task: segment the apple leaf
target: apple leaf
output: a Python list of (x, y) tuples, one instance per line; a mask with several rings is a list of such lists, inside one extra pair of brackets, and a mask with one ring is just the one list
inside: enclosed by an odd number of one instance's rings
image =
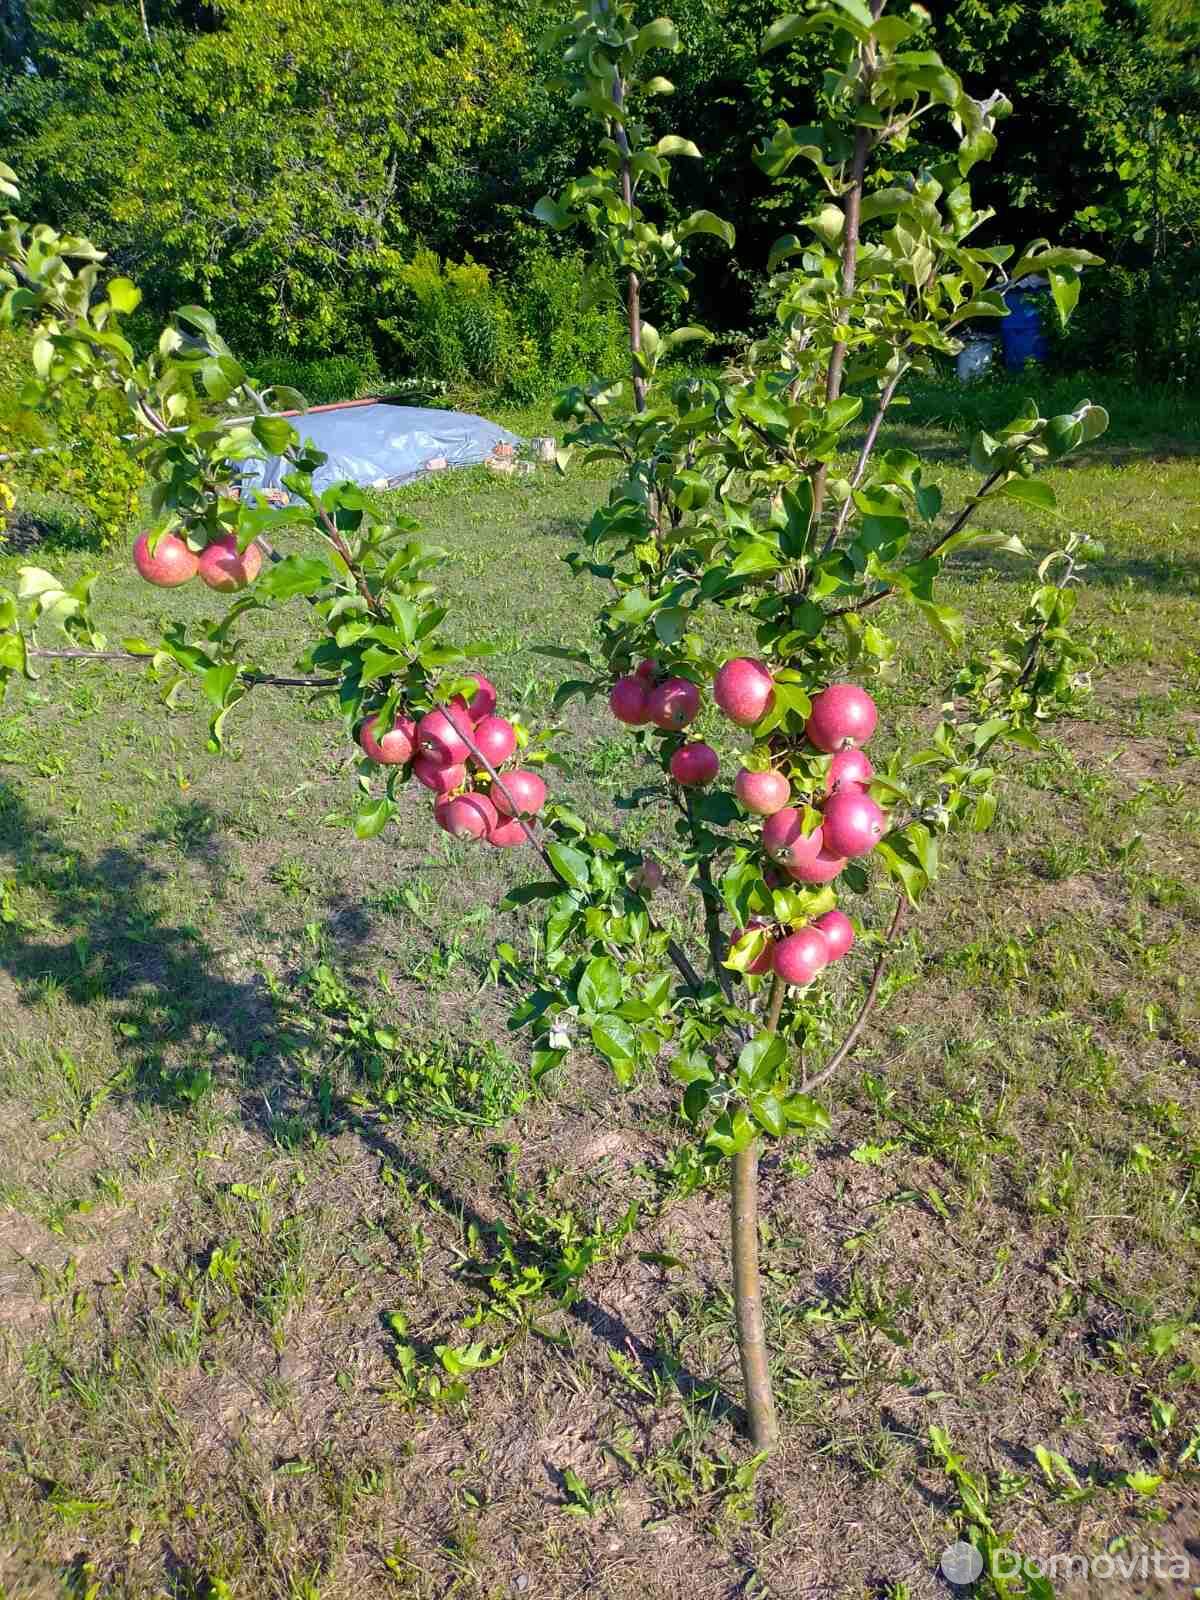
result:
[(556, 840), (548, 846), (547, 852), (554, 868), (569, 886), (585, 892), (589, 886), (589, 865), (587, 857), (580, 851)]
[(587, 965), (579, 981), (577, 993), (580, 1007), (589, 1012), (605, 1012), (613, 1010), (621, 1001), (623, 990), (621, 974), (615, 963), (609, 957), (595, 957)]

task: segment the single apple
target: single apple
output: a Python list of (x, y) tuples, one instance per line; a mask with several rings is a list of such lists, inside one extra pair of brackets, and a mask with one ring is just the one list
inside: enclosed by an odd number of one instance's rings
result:
[(359, 729), (358, 740), (364, 752), (377, 763), (387, 765), (403, 765), (409, 761), (416, 746), (416, 724), (408, 718), (398, 717), (393, 725), (380, 739), (376, 737), (375, 731), (379, 719), (377, 715), (370, 715)]
[(794, 808), (784, 808), (768, 817), (764, 823), (762, 834), (763, 846), (770, 859), (787, 868), (799, 861), (812, 861), (820, 851), (823, 843), (822, 830), (820, 823), (809, 833), (804, 833), (802, 813)]
[(870, 853), (883, 836), (886, 825), (882, 811), (864, 790), (853, 786), (830, 796), (824, 804), (822, 826), (825, 848), (831, 853), (847, 857), (863, 856)]
[(500, 782), (493, 785), (493, 797), (497, 812), (503, 817), (513, 817), (515, 805), (517, 815), (531, 816), (537, 813), (545, 803), (547, 792), (545, 783), (537, 773), (522, 768), (501, 774)]
[(766, 817), (776, 814), (787, 805), (791, 793), (789, 781), (780, 773), (773, 771), (753, 771), (742, 767), (734, 780), (734, 792), (743, 808), (755, 815)]
[(198, 572), (198, 556), (176, 535), (168, 533), (161, 536), (152, 555), (149, 549), (150, 532), (143, 532), (133, 544), (133, 558), (136, 569), (143, 579), (159, 587), (176, 587), (190, 580)]
[(833, 909), (814, 919), (812, 926), (820, 931), (825, 937), (829, 951), (830, 962), (841, 959), (852, 947), (855, 941), (854, 927), (850, 919), (841, 910)]
[(629, 887), (636, 892), (646, 895), (652, 894), (663, 885), (664, 877), (663, 868), (655, 861), (644, 858), (640, 865), (631, 871), (628, 879)]
[(436, 794), (447, 795), (462, 787), (466, 780), (466, 767), (461, 764), (446, 765), (424, 754), (419, 754), (413, 758), (412, 773), (417, 780)]
[(451, 705), (436, 708), (423, 716), (417, 725), (418, 745), (422, 755), (445, 766), (464, 764), (471, 754), (462, 734), (473, 736), (473, 726), (468, 712), (462, 707)]
[(496, 826), (489, 830), (485, 837), (489, 844), (498, 848), (510, 848), (525, 843), (527, 837), (520, 821), (514, 818), (500, 818)]
[(652, 684), (658, 670), (657, 660), (646, 658), (641, 661), (636, 669), (636, 677), (648, 684)]
[(493, 767), (498, 767), (514, 753), (517, 742), (515, 730), (510, 722), (496, 715), (487, 715), (476, 723), (472, 737), (476, 747)]
[(809, 984), (830, 961), (829, 948), (825, 937), (815, 925), (810, 924), (787, 936), (775, 945), (773, 967), (774, 971), (785, 983), (801, 986)]
[(842, 683), (829, 686), (813, 697), (810, 714), (805, 727), (806, 735), (815, 748), (828, 753), (862, 746), (869, 740), (876, 727), (877, 711), (872, 697), (855, 684)]
[(826, 793), (834, 794), (851, 787), (865, 788), (874, 775), (871, 763), (862, 751), (857, 749), (840, 750), (833, 756), (826, 777)]
[(813, 859), (806, 859), (788, 863), (784, 869), (793, 881), (808, 884), (823, 884), (833, 881), (844, 869), (847, 864), (846, 858), (834, 856), (822, 849)]
[(496, 809), (488, 797), (480, 793), (466, 793), (435, 801), (435, 818), (446, 831), (457, 838), (483, 838), (499, 824)]
[(246, 588), (258, 576), (262, 563), (262, 548), (252, 541), (240, 554), (237, 541), (233, 535), (222, 535), (208, 544), (198, 558), (198, 575), (207, 586), (219, 592), (235, 592)]
[(454, 696), (451, 704), (466, 711), (474, 723), (492, 715), (495, 710), (498, 698), (495, 686), (482, 674), (475, 672), (464, 674), (475, 679), (477, 686), (475, 693), (467, 701), (460, 695)]
[(719, 772), (719, 759), (715, 751), (704, 742), (693, 742), (682, 746), (672, 754), (669, 765), (672, 777), (684, 787), (704, 787), (713, 782)]
[[(768, 937), (760, 954), (744, 971), (747, 975), (762, 975), (772, 970), (773, 960), (773, 941)], [(730, 951), (749, 933), (763, 929), (768, 929), (771, 925), (763, 919), (755, 918), (748, 921), (745, 929), (732, 933), (729, 945)]]
[(729, 719), (739, 726), (752, 727), (774, 706), (773, 678), (764, 663), (748, 658), (733, 658), (725, 663), (716, 674), (713, 687), (714, 702)]
[(648, 686), (640, 676), (626, 676), (616, 680), (610, 692), (609, 701), (610, 710), (616, 719), (628, 725), (642, 725), (649, 721), (648, 696)]
[(700, 693), (696, 685), (686, 678), (674, 677), (651, 689), (647, 698), (647, 709), (649, 720), (662, 729), (669, 731), (680, 731), (693, 721), (700, 709)]

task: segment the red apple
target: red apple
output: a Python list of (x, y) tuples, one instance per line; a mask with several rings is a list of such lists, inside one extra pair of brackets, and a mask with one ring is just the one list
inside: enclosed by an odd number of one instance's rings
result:
[(677, 782), (686, 787), (703, 787), (713, 782), (719, 772), (719, 759), (715, 751), (704, 742), (693, 742), (682, 746), (673, 753), (669, 763), (671, 775)]
[(798, 861), (812, 861), (821, 850), (823, 841), (821, 824), (806, 834), (802, 826), (802, 813), (794, 808), (784, 808), (768, 817), (764, 823), (762, 835), (764, 849), (771, 859), (788, 869)]
[(513, 754), (517, 743), (516, 734), (512, 724), (502, 717), (487, 715), (476, 723), (473, 735), (473, 743), (492, 766), (498, 767)]
[(852, 786), (865, 787), (873, 777), (873, 767), (863, 752), (857, 749), (838, 751), (833, 757), (826, 776), (826, 793), (834, 794)]
[(616, 719), (629, 725), (642, 725), (649, 721), (648, 690), (646, 682), (639, 676), (625, 676), (617, 680), (610, 691), (609, 708)]
[(503, 817), (512, 817), (514, 803), (518, 814), (528, 816), (536, 814), (545, 803), (547, 791), (545, 783), (537, 773), (522, 768), (502, 774), (500, 782), (508, 793), (504, 793), (499, 783), (493, 785), (493, 798), (497, 812)]
[(485, 836), (487, 843), (498, 848), (510, 848), (525, 843), (527, 837), (520, 821), (514, 818), (507, 819), (501, 818), (498, 822)]
[(150, 532), (143, 532), (133, 544), (133, 558), (135, 567), (144, 580), (161, 587), (176, 587), (190, 580), (198, 571), (198, 558), (179, 537), (169, 533), (162, 535), (153, 554), (149, 550)]
[(250, 543), (245, 550), (239, 553), (236, 537), (229, 535), (223, 535), (212, 541), (199, 556), (198, 573), (202, 581), (211, 588), (220, 592), (235, 592), (245, 588), (257, 578), (262, 564), (262, 550), (255, 542)]
[(831, 853), (847, 857), (863, 856), (873, 850), (885, 831), (885, 819), (881, 810), (864, 790), (852, 787), (830, 796), (823, 807), (822, 829), (825, 848)]
[(713, 697), (719, 709), (734, 723), (743, 727), (754, 726), (774, 705), (774, 689), (772, 676), (764, 663), (748, 658), (733, 658), (722, 666), (714, 678)]
[(811, 924), (787, 936), (775, 945), (773, 967), (775, 972), (785, 983), (801, 986), (808, 985), (828, 963), (830, 959), (828, 943), (820, 930)]
[(647, 711), (649, 720), (659, 727), (669, 731), (680, 731), (693, 721), (700, 709), (700, 694), (696, 685), (686, 678), (674, 677), (651, 689), (647, 698)]
[(840, 874), (847, 864), (846, 859), (834, 856), (822, 849), (813, 859), (807, 859), (789, 863), (785, 868), (788, 875), (793, 881), (808, 884), (824, 884), (832, 881)]
[(468, 711), (462, 707), (452, 705), (439, 707), (424, 715), (417, 725), (418, 745), (422, 756), (445, 766), (458, 765), (466, 762), (470, 753), (462, 733), (472, 736), (474, 731)]
[[(772, 970), (773, 960), (773, 944), (769, 937), (760, 955), (744, 970), (747, 975), (762, 975)], [(737, 945), (745, 935), (753, 931), (770, 928), (770, 924), (760, 917), (748, 921), (745, 929), (732, 933), (730, 940), (730, 949)]]
[(663, 885), (664, 874), (660, 865), (652, 860), (644, 859), (639, 866), (630, 873), (628, 881), (631, 889), (644, 895), (651, 894)]
[(877, 712), (873, 698), (854, 684), (843, 683), (831, 685), (817, 694), (812, 701), (811, 711), (805, 729), (809, 741), (819, 750), (829, 752), (861, 747), (869, 740), (876, 726)]
[(477, 722), (492, 715), (495, 710), (498, 697), (495, 687), (488, 678), (477, 672), (471, 672), (463, 675), (473, 677), (478, 687), (470, 699), (465, 701), (461, 695), (456, 695), (450, 703), (461, 709), (465, 709), (473, 721)]
[(790, 784), (782, 774), (774, 771), (753, 771), (742, 767), (735, 778), (734, 793), (744, 809), (756, 815), (768, 817), (777, 813), (785, 807), (790, 797)]
[(839, 960), (848, 952), (855, 942), (855, 932), (851, 921), (841, 910), (833, 909), (814, 919), (812, 926), (820, 931), (824, 936), (828, 945), (830, 962)]
[(645, 658), (638, 665), (635, 675), (648, 685), (652, 684), (658, 669), (657, 662), (650, 658)]
[(447, 832), (458, 838), (483, 838), (499, 824), (496, 809), (489, 797), (480, 793), (467, 793), (448, 798), (442, 798), (435, 802), (434, 813), (437, 821)]
[(387, 765), (402, 765), (409, 761), (416, 744), (416, 725), (411, 719), (398, 717), (393, 726), (380, 738), (376, 738), (375, 731), (379, 719), (375, 714), (367, 718), (359, 729), (358, 740), (364, 752), (377, 763)]
[(461, 764), (445, 765), (422, 753), (413, 758), (412, 772), (419, 782), (437, 794), (447, 795), (462, 787), (466, 780), (466, 767)]

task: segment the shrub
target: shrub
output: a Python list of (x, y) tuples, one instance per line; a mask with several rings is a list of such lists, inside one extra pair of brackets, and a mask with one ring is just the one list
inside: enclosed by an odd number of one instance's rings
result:
[[(126, 404), (108, 388), (98, 389), (78, 381), (67, 382), (33, 406), (27, 406), (13, 378), (0, 386), (0, 453), (11, 457), (3, 465), (12, 495), (18, 498), (29, 492), (65, 497), (81, 512), (95, 544), (104, 548), (124, 538), (138, 511), (146, 476), (134, 452)], [(29, 341), (9, 334), (0, 345), (0, 371), (14, 375), (29, 365)]]
[(495, 280), (488, 268), (468, 258), (457, 264), (424, 249), (399, 270), (390, 287), (399, 292), (396, 314), (379, 320), (379, 330), (395, 343), (397, 365), (448, 384), (490, 390), (510, 399), (527, 402), (596, 373), (620, 371), (626, 361), (621, 349), (622, 323), (614, 304), (590, 305), (585, 298), (583, 263), (579, 256), (556, 257), (542, 248), (531, 253), (510, 280)]
[(261, 387), (280, 385), (298, 390), (311, 405), (330, 404), (375, 393), (379, 386), (379, 367), (372, 351), (364, 351), (304, 359), (292, 354), (264, 356), (252, 364), (252, 378)]
[(1184, 259), (1163, 271), (1115, 268), (1089, 278), (1088, 293), (1065, 333), (1052, 335), (1055, 364), (1065, 369), (1109, 372), (1140, 380), (1153, 379), (1188, 385), (1200, 385), (1200, 284)]

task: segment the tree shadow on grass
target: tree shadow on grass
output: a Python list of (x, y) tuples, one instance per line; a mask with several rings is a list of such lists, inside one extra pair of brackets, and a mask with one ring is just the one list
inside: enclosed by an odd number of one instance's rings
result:
[[(51, 898), (52, 910), (34, 926), (0, 925), (0, 969), (30, 998), (47, 989), (84, 1014), (102, 1000), (117, 1004), (113, 1023), (129, 1068), (123, 1094), (132, 1102), (163, 1107), (200, 1096), (213, 1078), (235, 1090), (243, 1126), (265, 1144), (277, 1143), (282, 1130), (320, 1132), (321, 1111), (298, 1067), (297, 1048), (308, 1042), (291, 1028), (278, 1000), (259, 979), (222, 976), (220, 955), (196, 926), (170, 921), (163, 906), (171, 873), (122, 846), (109, 846), (91, 864), (79, 858), (48, 818), (38, 817), (14, 790), (0, 783), (0, 873)], [(492, 1237), (500, 1220), (477, 1211), (448, 1181), (395, 1140), (381, 1121), (344, 1099), (331, 1108), (339, 1126), (353, 1133), (372, 1154), (405, 1176), (415, 1191), (425, 1190), (446, 1213)], [(168, 839), (188, 854), (202, 853), (211, 883), (218, 885), (231, 866), (216, 814), (191, 803), (180, 828), (169, 823), (146, 836), (146, 845)], [(582, 1296), (563, 1310), (596, 1339), (654, 1371), (666, 1372), (668, 1364), (657, 1350), (601, 1304)], [(685, 1397), (702, 1400), (718, 1415), (741, 1416), (740, 1408), (710, 1384), (671, 1361), (670, 1376)], [(521, 1254), (519, 1231), (506, 1221)]]

